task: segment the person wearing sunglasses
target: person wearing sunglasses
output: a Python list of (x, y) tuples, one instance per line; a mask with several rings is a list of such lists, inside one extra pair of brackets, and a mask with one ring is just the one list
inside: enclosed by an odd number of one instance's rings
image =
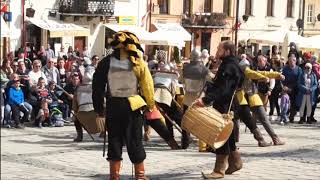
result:
[(46, 76), (46, 77), (48, 81), (48, 82), (53, 81), (57, 84), (60, 85), (61, 85), (60, 80), (60, 75), (59, 71), (55, 66), (55, 62), (58, 60), (56, 59), (51, 58), (49, 59), (48, 59), (47, 63), (42, 69), (42, 70)]

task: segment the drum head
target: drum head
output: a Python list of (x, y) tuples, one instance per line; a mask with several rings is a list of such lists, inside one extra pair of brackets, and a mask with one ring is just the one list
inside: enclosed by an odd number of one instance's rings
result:
[(233, 127), (234, 125), (232, 121), (229, 121), (225, 126), (222, 131), (218, 136), (215, 141), (213, 145), (214, 150), (215, 149), (219, 148), (224, 145), (229, 138), (229, 137), (231, 134), (233, 130)]

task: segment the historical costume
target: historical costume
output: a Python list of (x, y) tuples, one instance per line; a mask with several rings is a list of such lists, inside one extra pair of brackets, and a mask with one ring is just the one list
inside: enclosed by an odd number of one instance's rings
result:
[[(221, 59), (222, 61), (214, 80), (212, 86), (208, 87), (205, 93), (205, 97), (201, 98), (196, 101), (196, 105), (202, 106), (206, 105), (207, 106), (212, 105), (218, 111), (223, 114), (227, 114), (229, 109), (229, 104), (232, 103), (232, 98), (236, 90), (242, 86), (244, 75), (238, 64), (238, 60), (235, 56), (235, 48), (234, 44), (230, 41), (225, 41), (220, 43), (218, 49), (216, 57)], [(216, 149), (216, 160), (214, 169), (211, 174), (203, 174), (204, 178), (214, 179), (223, 178), (227, 170), (228, 174), (230, 174), (242, 168), (242, 163), (239, 152), (236, 147), (234, 133), (232, 132), (229, 138), (225, 144), (220, 148)], [(229, 167), (228, 164), (228, 158), (229, 160)], [(226, 169), (228, 165), (228, 170)]]
[[(114, 53), (106, 57), (99, 63), (93, 77), (93, 84), (92, 86), (93, 92), (92, 96), (95, 110), (100, 116), (106, 116), (107, 129), (108, 133), (108, 150), (107, 159), (110, 164), (110, 179), (115, 180), (120, 179), (120, 169), (122, 157), (122, 151), (123, 145), (126, 145), (129, 157), (134, 166), (136, 179), (148, 179), (144, 174), (144, 161), (146, 154), (142, 142), (143, 110), (152, 111), (155, 104), (154, 99), (154, 89), (152, 77), (145, 63), (142, 58), (142, 51), (138, 38), (132, 33), (125, 31), (120, 31), (114, 35), (114, 39), (111, 43), (114, 49)], [(103, 107), (105, 97), (106, 99), (106, 109)]]

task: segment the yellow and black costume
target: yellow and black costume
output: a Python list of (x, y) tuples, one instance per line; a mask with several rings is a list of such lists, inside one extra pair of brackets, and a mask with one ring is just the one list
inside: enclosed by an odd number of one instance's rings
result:
[[(111, 45), (114, 49), (114, 53), (106, 57), (99, 63), (93, 78), (93, 92), (92, 96), (95, 111), (101, 115), (106, 114), (106, 118), (108, 135), (108, 150), (107, 159), (110, 163), (110, 179), (119, 179), (120, 164), (122, 159), (122, 148), (125, 143), (129, 157), (135, 168), (136, 179), (147, 179), (144, 175), (144, 166), (143, 162), (146, 157), (146, 154), (142, 142), (143, 110), (146, 108), (151, 111), (154, 106), (154, 89), (152, 77), (145, 63), (142, 58), (142, 51), (138, 38), (132, 33), (125, 31), (120, 31), (114, 35)], [(106, 112), (103, 106), (105, 96), (106, 98)]]

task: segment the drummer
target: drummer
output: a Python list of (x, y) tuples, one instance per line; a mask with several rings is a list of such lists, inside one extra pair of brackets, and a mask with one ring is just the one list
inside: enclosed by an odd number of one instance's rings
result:
[[(184, 83), (185, 94), (183, 100), (183, 105), (184, 113), (190, 105), (198, 98), (200, 97), (201, 93), (202, 92), (206, 82), (206, 76), (207, 78), (209, 72), (207, 68), (206, 68), (201, 60), (201, 52), (195, 49), (191, 51), (191, 57), (190, 62), (189, 64), (185, 64), (182, 71), (182, 76), (181, 78)], [(182, 139), (182, 148), (185, 149), (189, 146), (189, 136), (191, 135), (187, 134), (189, 135), (184, 135)], [(199, 151), (201, 152), (206, 151), (206, 144), (205, 144), (199, 140)], [(183, 133), (187, 133), (184, 130)]]
[[(201, 107), (205, 106), (209, 106), (212, 104), (213, 108), (224, 114), (228, 113), (229, 107), (229, 103), (225, 102), (238, 103), (235, 101), (232, 102), (232, 98), (236, 90), (241, 87), (244, 79), (244, 75), (238, 64), (238, 60), (235, 55), (236, 46), (230, 41), (224, 41), (219, 44), (216, 56), (217, 59), (221, 59), (221, 64), (211, 87), (208, 87), (205, 92), (205, 97), (196, 100), (196, 105)], [(204, 178), (216, 179), (224, 177), (225, 173), (230, 174), (242, 168), (242, 163), (239, 152), (236, 147), (234, 133), (232, 133), (226, 143), (220, 148), (216, 149), (216, 159), (215, 166), (212, 173), (208, 174), (203, 174)], [(230, 163), (228, 164), (228, 158)]]

